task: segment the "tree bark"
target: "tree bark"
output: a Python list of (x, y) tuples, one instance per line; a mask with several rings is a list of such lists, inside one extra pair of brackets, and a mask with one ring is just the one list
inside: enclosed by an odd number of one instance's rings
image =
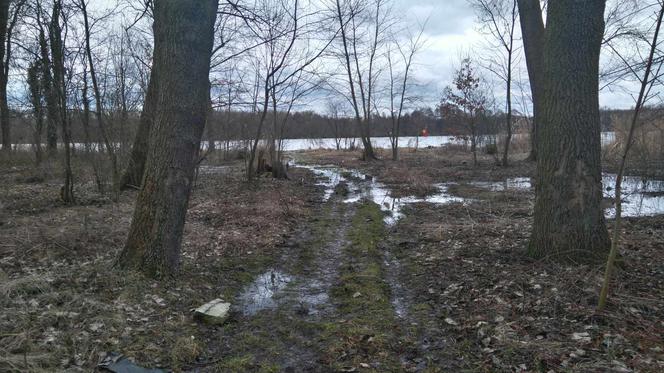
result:
[(45, 34), (44, 26), (41, 20), (42, 7), (38, 1), (37, 6), (37, 20), (39, 32), (39, 45), (41, 60), (42, 73), (41, 77), (42, 81), (42, 87), (46, 105), (47, 129), (46, 127), (47, 149), (49, 158), (54, 158), (57, 153), (57, 126), (60, 121), (59, 116), (57, 97), (55, 90), (53, 78), (51, 71), (51, 61), (49, 52), (49, 48)]
[(7, 100), (7, 84), (8, 80), (5, 57), (7, 41), (7, 30), (9, 15), (9, 0), (0, 0), (0, 124), (2, 139), (2, 151), (6, 152), (11, 151), (11, 127), (9, 121), (9, 112)]
[(41, 141), (43, 126), (42, 90), (41, 83), (41, 62), (38, 60), (31, 63), (27, 71), (27, 79), (30, 101), (33, 108), (33, 113), (35, 121), (35, 128), (33, 134), (33, 143), (35, 154), (35, 160), (37, 165), (40, 165), (43, 159)]
[(126, 189), (131, 187), (140, 188), (142, 184), (151, 130), (153, 124), (157, 102), (157, 80), (155, 76), (158, 68), (157, 63), (159, 62), (154, 59), (142, 112), (139, 121), (139, 125), (134, 140), (126, 170), (120, 182), (122, 189)]
[(58, 123), (61, 127), (64, 153), (64, 178), (63, 185), (61, 189), (61, 199), (66, 204), (71, 204), (75, 202), (73, 186), (73, 175), (71, 165), (71, 132), (70, 123), (67, 116), (67, 96), (65, 80), (64, 49), (64, 42), (62, 38), (62, 29), (60, 23), (60, 18), (62, 10), (62, 4), (60, 0), (56, 0), (53, 4), (51, 19), (49, 26), (49, 34), (52, 59), (52, 65), (53, 75), (51, 89), (51, 94), (54, 105), (53, 110), (57, 112), (56, 116)]
[(553, 257), (558, 259), (586, 262), (605, 258), (609, 248), (610, 242), (601, 205), (602, 195), (601, 155), (598, 86), (600, 48), (604, 29), (604, 18), (605, 0), (559, 0), (548, 4), (548, 24), (545, 36), (543, 72), (544, 89), (542, 99), (542, 108), (537, 117), (538, 123), (536, 195), (533, 230), (529, 250), (534, 257)]
[(149, 145), (142, 186), (138, 195), (133, 219), (127, 241), (118, 262), (122, 268), (137, 269), (149, 275), (160, 277), (174, 274), (179, 266), (182, 236), (188, 203), (208, 109), (208, 83), (217, 5), (217, 0), (157, 0), (154, 5), (155, 65), (157, 69), (153, 77), (160, 88), (157, 97), (157, 106)]
[(530, 85), (533, 104), (533, 116), (531, 140), (531, 152), (529, 156), (529, 160), (536, 161), (538, 152), (537, 143), (539, 120), (538, 118), (542, 112), (543, 80), (543, 68), (545, 28), (540, 4), (540, 0), (518, 0), (519, 13), (527, 68), (530, 80)]

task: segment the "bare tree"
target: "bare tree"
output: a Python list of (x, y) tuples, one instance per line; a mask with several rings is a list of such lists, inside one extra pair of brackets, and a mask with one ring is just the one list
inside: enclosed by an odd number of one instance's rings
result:
[[(272, 128), (268, 142), (268, 150), (272, 163), (271, 168), (274, 177), (286, 177), (284, 165), (281, 160), (281, 140), (280, 136), (296, 101), (320, 84), (312, 78), (316, 76), (314, 63), (319, 59), (336, 37), (336, 32), (333, 38), (320, 40), (322, 45), (318, 48), (310, 47), (312, 36), (320, 22), (316, 17), (312, 17), (315, 13), (302, 15), (299, 1), (278, 0), (276, 5), (272, 0), (266, 0), (260, 5), (263, 18), (270, 21), (257, 26), (255, 33), (262, 47), (254, 57), (257, 77), (260, 81), (260, 93), (256, 91), (256, 98), (260, 97), (260, 113), (255, 136), (252, 141), (247, 168), (247, 177), (250, 181), (262, 167), (254, 167), (258, 154), (258, 147), (263, 135), (264, 127), (271, 109)], [(284, 103), (284, 117), (280, 123), (278, 117), (280, 103)], [(303, 43), (305, 47), (298, 47), (299, 42)], [(258, 159), (259, 165), (263, 164), (261, 159)]]
[(42, 85), (42, 67), (40, 66), (41, 62), (37, 60), (31, 63), (27, 71), (27, 79), (30, 103), (32, 104), (34, 120), (33, 145), (35, 153), (35, 158), (38, 166), (43, 160), (43, 155), (41, 143), (41, 138), (43, 130), (43, 106), (42, 102), (43, 98)]
[[(257, 69), (257, 76), (261, 76), (262, 107), (255, 136), (252, 141), (247, 169), (247, 179), (251, 181), (256, 172), (254, 165), (256, 161), (259, 143), (262, 137), (265, 123), (267, 119), (270, 107), (270, 99), (274, 96), (279, 84), (276, 78), (285, 66), (298, 38), (300, 29), (299, 6), (298, 0), (294, 0), (291, 11), (287, 11), (286, 4), (282, 7), (273, 6), (269, 1), (263, 1), (261, 10), (266, 14), (265, 18), (270, 19), (256, 34), (264, 48), (266, 58), (264, 67), (259, 61), (255, 66), (260, 69), (265, 69), (265, 74), (261, 75), (261, 71)], [(258, 163), (265, 162), (260, 158)]]
[(328, 124), (332, 131), (334, 138), (336, 150), (341, 150), (341, 144), (343, 133), (342, 122), (342, 108), (343, 102), (337, 101), (331, 99), (327, 103), (327, 120)]
[[(377, 159), (371, 141), (371, 126), (374, 109), (374, 97), (377, 79), (376, 62), (379, 55), (379, 50), (383, 45), (390, 26), (389, 14), (386, 0), (376, 0), (368, 3), (345, 0), (335, 0), (334, 8), (335, 16), (338, 22), (342, 46), (341, 53), (341, 58), (344, 64), (349, 94), (349, 100), (352, 106), (356, 123), (363, 146), (363, 159), (368, 160)], [(368, 40), (364, 40), (363, 35), (367, 35)], [(366, 50), (366, 55), (360, 52)], [(372, 8), (366, 6), (371, 4)]]
[(171, 275), (178, 269), (183, 228), (196, 165), (198, 162), (200, 143), (208, 112), (210, 59), (212, 52), (217, 5), (217, 0), (160, 0), (155, 3), (154, 14), (154, 55), (156, 71), (153, 76), (160, 88), (148, 152), (143, 184), (137, 198), (136, 206), (127, 242), (119, 258), (119, 264), (124, 268), (134, 268), (157, 277)]
[(73, 175), (71, 165), (71, 147), (72, 147), (70, 122), (68, 118), (67, 103), (67, 92), (65, 78), (66, 73), (65, 64), (65, 56), (64, 41), (62, 35), (61, 15), (63, 9), (61, 0), (54, 0), (50, 21), (48, 26), (49, 30), (50, 50), (52, 58), (52, 82), (50, 94), (55, 104), (53, 109), (57, 112), (56, 117), (61, 128), (64, 153), (64, 184), (61, 190), (61, 198), (67, 205), (75, 202), (73, 187)]
[(488, 59), (486, 66), (490, 71), (505, 83), (506, 114), (505, 119), (506, 138), (503, 151), (502, 162), (503, 166), (508, 166), (509, 160), (509, 150), (512, 137), (513, 107), (512, 109), (512, 89), (515, 54), (516, 49), (515, 44), (515, 34), (518, 16), (517, 5), (517, 0), (471, 0), (471, 3), (475, 9), (483, 30), (488, 34), (499, 47), (503, 51), (493, 58)]
[[(154, 119), (157, 100), (158, 89), (155, 77), (158, 61), (153, 58), (153, 53), (148, 51), (144, 60), (134, 51), (131, 56), (140, 64), (149, 67), (151, 66), (149, 74), (143, 78), (144, 95), (139, 122), (132, 145), (128, 160), (127, 165), (120, 181), (120, 186), (122, 189), (131, 188), (139, 189), (142, 183), (144, 173), (151, 130)], [(137, 27), (137, 21), (152, 15), (152, 3), (149, 1), (143, 4), (140, 10), (140, 18), (131, 25), (131, 27), (127, 27), (125, 32), (130, 35), (129, 31)]]
[(12, 1), (8, 0), (2, 0), (0, 3), (0, 130), (2, 137), (2, 151), (11, 151), (11, 133), (10, 116), (7, 97), (7, 89), (10, 64), (12, 56), (12, 42), (13, 32), (21, 13), (25, 0)]
[(39, 51), (42, 70), (41, 78), (42, 80), (42, 88), (47, 110), (46, 114), (47, 120), (46, 136), (47, 138), (47, 147), (49, 158), (55, 157), (57, 150), (57, 128), (60, 122), (57, 95), (55, 91), (55, 84), (53, 79), (53, 75), (51, 71), (51, 59), (49, 49), (49, 45), (46, 36), (46, 25), (44, 24), (43, 11), (40, 0), (36, 0), (36, 14), (35, 18), (37, 22), (38, 30), (38, 37)]
[(91, 28), (88, 15), (86, 0), (79, 0), (77, 5), (82, 14), (83, 20), (85, 43), (85, 52), (87, 59), (87, 63), (89, 70), (95, 101), (95, 114), (105, 147), (111, 163), (112, 175), (112, 182), (113, 198), (116, 202), (119, 198), (120, 182), (120, 178), (118, 162), (115, 148), (111, 140), (104, 116), (103, 110), (104, 106), (95, 68), (95, 65), (92, 53), (91, 40)]
[(137, 189), (141, 186), (144, 173), (151, 130), (153, 126), (158, 97), (158, 90), (157, 81), (155, 77), (159, 62), (155, 59), (153, 63), (146, 94), (141, 113), (138, 128), (134, 140), (127, 167), (120, 183), (122, 188), (126, 188), (131, 187)]
[(659, 50), (658, 40), (662, 22), (664, 17), (664, 2), (658, 0), (660, 8), (655, 23), (655, 28), (650, 45), (650, 52), (644, 62), (645, 70), (642, 77), (637, 77), (641, 84), (638, 96), (631, 120), (627, 140), (624, 146), (616, 179), (615, 186), (615, 218), (611, 248), (607, 261), (604, 279), (598, 303), (598, 310), (602, 311), (606, 305), (614, 263), (618, 254), (619, 246), (621, 235), (622, 211), (622, 181), (625, 171), (629, 152), (633, 142), (635, 131), (639, 125), (640, 115), (647, 101), (652, 89), (655, 84), (660, 84), (659, 79), (664, 63), (661, 59), (655, 63), (656, 54)]
[(390, 114), (392, 125), (390, 139), (392, 150), (392, 161), (398, 161), (399, 157), (399, 139), (404, 110), (406, 102), (409, 98), (407, 94), (408, 87), (411, 79), (411, 71), (413, 64), (415, 55), (419, 52), (423, 45), (423, 41), (422, 37), (426, 23), (422, 23), (418, 33), (410, 36), (406, 43), (401, 43), (395, 38), (394, 44), (399, 53), (403, 70), (401, 73), (400, 82), (397, 82), (397, 75), (395, 72), (395, 64), (392, 57), (392, 48), (388, 49), (387, 55), (390, 83), (389, 82), (390, 90), (389, 94), (390, 98)]

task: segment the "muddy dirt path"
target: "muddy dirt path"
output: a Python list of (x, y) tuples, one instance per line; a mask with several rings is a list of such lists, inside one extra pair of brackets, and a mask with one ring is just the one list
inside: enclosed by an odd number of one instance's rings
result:
[(417, 363), (408, 359), (414, 350), (405, 316), (404, 291), (397, 283), (398, 262), (380, 246), (387, 234), (385, 213), (372, 199), (366, 198), (372, 179), (357, 175), (346, 175), (348, 180), (331, 181), (319, 174), (324, 190), (317, 212), (307, 225), (300, 228), (284, 245), (281, 257), (241, 291), (233, 302), (234, 315), (219, 331), (219, 340), (213, 342), (218, 347), (209, 355), (215, 357), (214, 364), (206, 364), (205, 371), (326, 372), (379, 371), (417, 371)]

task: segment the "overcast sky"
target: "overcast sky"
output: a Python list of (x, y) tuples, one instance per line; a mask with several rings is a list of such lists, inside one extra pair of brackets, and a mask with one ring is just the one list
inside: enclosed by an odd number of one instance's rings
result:
[[(439, 102), (443, 89), (451, 82), (455, 69), (459, 62), (461, 55), (471, 54), (476, 60), (489, 53), (486, 41), (487, 36), (482, 34), (479, 29), (474, 12), (467, 0), (394, 0), (394, 13), (413, 29), (417, 29), (419, 24), (428, 19), (425, 30), (426, 43), (417, 57), (413, 73), (417, 86), (417, 94), (422, 100), (420, 105), (432, 106)], [(612, 108), (631, 108), (634, 101), (624, 89), (611, 92), (607, 89), (600, 92), (600, 105)], [(91, 6), (103, 8), (115, 4), (116, 0), (92, 0)], [(495, 94), (497, 102), (502, 102), (504, 93), (501, 89), (501, 83), (495, 83)], [(523, 79), (527, 78), (524, 59), (519, 57), (522, 67)], [(493, 78), (490, 73), (485, 73), (485, 78)]]
[[(422, 92), (429, 92), (428, 103), (435, 102), (439, 97), (442, 90), (451, 80), (460, 55), (471, 52), (478, 53), (485, 53), (487, 47), (484, 40), (486, 36), (479, 32), (478, 26), (473, 10), (469, 5), (467, 0), (395, 0), (399, 13), (407, 16), (410, 23), (417, 24), (418, 20), (424, 20), (429, 18), (425, 31), (427, 42), (418, 59), (419, 63), (415, 72), (416, 79), (423, 85)], [(600, 105), (615, 108), (629, 108), (633, 106), (634, 100), (622, 90), (618, 92), (611, 92), (607, 89), (600, 93)]]

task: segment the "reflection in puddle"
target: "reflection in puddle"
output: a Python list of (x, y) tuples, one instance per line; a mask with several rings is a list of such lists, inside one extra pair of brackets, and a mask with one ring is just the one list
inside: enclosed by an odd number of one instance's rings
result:
[(308, 314), (312, 314), (314, 315), (320, 313), (327, 306), (329, 306), (329, 297), (328, 292), (329, 284), (326, 284), (318, 280), (313, 280), (301, 285), (294, 290), (297, 295), (297, 302), (306, 310)]
[[(448, 194), (447, 184), (436, 184), (439, 193), (422, 198), (411, 196), (399, 198), (391, 197), (390, 192), (386, 185), (369, 176), (354, 170), (348, 170), (334, 166), (318, 166), (296, 165), (310, 170), (323, 178), (318, 184), (325, 187), (324, 201), (328, 201), (335, 189), (341, 182), (345, 182), (348, 186), (349, 193), (343, 202), (352, 203), (365, 199), (371, 200), (380, 206), (382, 210), (388, 214), (384, 219), (386, 224), (390, 225), (394, 224), (403, 217), (402, 208), (408, 204), (419, 203), (444, 204), (469, 202), (468, 200)], [(644, 180), (638, 177), (626, 176), (623, 181), (623, 216), (628, 217), (651, 216), (664, 214), (664, 181), (654, 180)], [(486, 181), (471, 181), (471, 185), (497, 192), (509, 190), (530, 190), (533, 185), (530, 178), (524, 177), (518, 177), (496, 182)], [(604, 198), (614, 198), (615, 174), (604, 174), (603, 179)], [(615, 217), (615, 208), (611, 207), (605, 210), (605, 215), (609, 218)]]
[(335, 189), (342, 181), (346, 181), (346, 178), (342, 175), (340, 170), (334, 166), (315, 166), (295, 164), (295, 167), (303, 168), (311, 171), (317, 176), (321, 177), (323, 179), (315, 184), (321, 186), (325, 188), (324, 194), (323, 201), (327, 201), (333, 194)]
[[(654, 180), (645, 180), (641, 178), (628, 176), (623, 178), (622, 189), (622, 216), (628, 217), (649, 216), (664, 214), (664, 181)], [(615, 192), (614, 188), (617, 175), (604, 175), (603, 180), (605, 198), (615, 198)], [(605, 211), (605, 215), (610, 218), (615, 217), (615, 207), (610, 207)]]
[(530, 178), (524, 177), (519, 177), (517, 178), (511, 178), (504, 180), (506, 181), (498, 182), (474, 181), (470, 183), (471, 185), (482, 188), (488, 189), (492, 191), (519, 190), (526, 190), (531, 188), (532, 184)]
[[(658, 180), (645, 180), (639, 177), (627, 176), (623, 178), (622, 188), (623, 210), (622, 215), (626, 217), (631, 217), (652, 216), (664, 214), (664, 181)], [(513, 178), (500, 182), (475, 181), (470, 183), (471, 185), (488, 189), (492, 191), (519, 190), (527, 190), (533, 187), (530, 178), (518, 177), (520, 178)], [(602, 180), (605, 199), (615, 199), (615, 192), (614, 188), (617, 175), (613, 174), (604, 174)], [(610, 207), (605, 210), (605, 216), (609, 218), (615, 218), (615, 207)]]
[(253, 315), (262, 310), (276, 307), (275, 295), (284, 290), (289, 283), (294, 279), (290, 276), (275, 270), (270, 270), (258, 276), (254, 282), (247, 286), (239, 296), (239, 306), (242, 312), (246, 316)]
[(359, 193), (346, 200), (345, 202), (356, 202), (363, 198), (369, 199), (380, 206), (382, 210), (388, 214), (384, 219), (386, 225), (393, 225), (405, 215), (401, 211), (405, 205), (417, 203), (428, 203), (440, 205), (454, 203), (462, 203), (466, 200), (460, 197), (453, 196), (447, 193), (447, 185), (443, 184), (436, 185), (439, 191), (438, 193), (422, 198), (411, 196), (396, 198), (390, 196), (390, 192), (384, 184), (378, 182), (372, 181), (369, 188), (364, 189), (364, 193)]
[(329, 300), (329, 296), (327, 292), (329, 286), (318, 280), (314, 280), (303, 283), (299, 283), (291, 276), (275, 270), (270, 270), (260, 275), (249, 285), (242, 291), (238, 297), (238, 304), (237, 308), (246, 316), (252, 316), (263, 310), (275, 309), (281, 304), (285, 304), (292, 303), (306, 309), (309, 314), (317, 314), (328, 306)]
[(402, 209), (406, 204), (421, 203), (443, 204), (456, 203), (463, 203), (465, 199), (448, 194), (446, 184), (440, 184), (436, 185), (439, 191), (438, 193), (422, 198), (411, 196), (398, 198), (392, 197), (390, 191), (386, 185), (376, 180), (376, 178), (362, 173), (356, 170), (349, 170), (333, 166), (321, 166), (301, 165), (297, 164), (296, 166), (310, 170), (315, 174), (325, 179), (316, 184), (325, 187), (324, 198), (326, 202), (332, 195), (335, 189), (341, 182), (345, 182), (348, 188), (348, 194), (344, 200), (345, 203), (354, 203), (364, 199), (372, 201), (380, 206), (381, 210), (388, 214), (384, 219), (385, 223), (389, 225), (393, 225), (403, 217)]

